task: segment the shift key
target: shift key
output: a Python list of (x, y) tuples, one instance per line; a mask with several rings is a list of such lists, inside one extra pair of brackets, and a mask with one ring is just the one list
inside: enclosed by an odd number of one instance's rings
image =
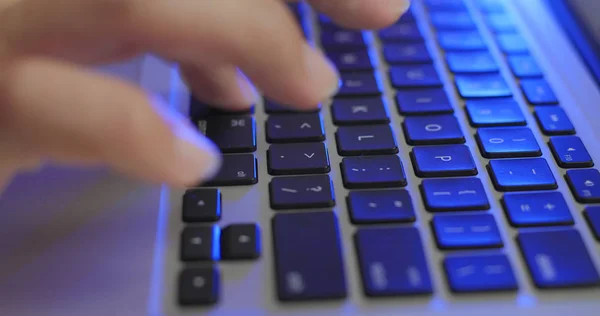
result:
[(340, 299), (347, 297), (347, 287), (340, 243), (338, 220), (334, 213), (330, 211), (323, 212), (283, 213), (275, 215), (272, 222), (278, 298), (282, 301), (298, 301)]

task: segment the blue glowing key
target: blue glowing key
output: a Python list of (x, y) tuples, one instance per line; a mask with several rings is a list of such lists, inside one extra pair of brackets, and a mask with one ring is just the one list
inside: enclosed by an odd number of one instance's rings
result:
[(512, 95), (512, 93), (506, 82), (500, 74), (473, 74), (471, 75), (457, 75), (455, 78), (455, 83), (459, 93), (464, 99), (477, 98), (495, 98), (508, 97)]
[(347, 73), (343, 73), (340, 79), (341, 85), (338, 91), (338, 96), (377, 96), (382, 94), (382, 89), (380, 83), (375, 75), (371, 72), (362, 72), (358, 73), (352, 72)]
[(516, 191), (539, 190), (549, 190), (557, 188), (557, 183), (553, 174), (547, 162), (544, 158), (524, 158), (520, 159), (515, 159), (493, 160), (489, 161), (488, 169), (493, 182), (497, 190), (502, 191)]
[(348, 98), (334, 99), (331, 105), (331, 112), (333, 121), (337, 125), (354, 125), (377, 124), (384, 124), (389, 122), (389, 118), (383, 98), (379, 97), (361, 97), (357, 98)]
[(512, 19), (509, 14), (501, 13), (493, 13), (488, 15), (487, 13), (486, 18), (488, 25), (493, 32), (498, 33), (502, 33), (506, 32), (507, 33), (516, 31), (516, 27)]
[(403, 126), (407, 143), (411, 145), (423, 145), (446, 144), (460, 144), (465, 142), (465, 138), (461, 128), (456, 118), (452, 115), (433, 115), (431, 116), (420, 116), (408, 117), (403, 121)]
[(343, 126), (338, 129), (336, 133), (336, 140), (338, 153), (342, 156), (358, 156), (367, 155), (394, 154), (398, 153), (398, 147), (393, 132), (389, 125), (384, 124), (378, 125), (348, 126)]
[(548, 83), (543, 79), (523, 79), (520, 83), (524, 94), (527, 99), (529, 103), (536, 105), (543, 104), (557, 104), (558, 101), (552, 89)]
[(550, 138), (549, 146), (559, 166), (566, 168), (574, 168), (591, 167), (594, 165), (593, 161), (581, 139), (576, 136), (554, 136)]
[(508, 62), (511, 69), (514, 75), (520, 78), (537, 77), (543, 76), (543, 74), (537, 63), (533, 57), (529, 55), (514, 55), (508, 57)]
[(538, 106), (535, 110), (535, 115), (539, 126), (543, 133), (547, 135), (566, 135), (575, 134), (575, 130), (574, 126), (565, 112), (560, 106)]
[(351, 191), (347, 198), (348, 208), (352, 223), (357, 224), (392, 223), (412, 222), (416, 219), (412, 201), (408, 191), (401, 189), (393, 189), (391, 190), (377, 190)]
[(484, 50), (488, 47), (479, 33), (475, 31), (441, 31), (436, 34), (438, 34), (438, 40), (439, 44), (443, 50), (450, 51), (463, 51)]
[(323, 28), (321, 35), (321, 42), (326, 50), (353, 47), (360, 47), (364, 48), (367, 47), (363, 32), (356, 30), (347, 30), (334, 27), (330, 28)]
[(477, 131), (477, 139), (483, 156), (487, 158), (501, 158), (524, 157), (535, 157), (541, 155), (541, 151), (536, 139), (531, 130), (526, 127), (495, 127), (491, 128), (482, 128)]
[(445, 90), (442, 88), (427, 88), (423, 89), (405, 90), (398, 91), (396, 98), (396, 103), (400, 114), (405, 115), (445, 114), (453, 113), (453, 109)]
[(494, 59), (489, 52), (485, 51), (480, 52), (448, 52), (446, 55), (446, 61), (451, 72), (456, 73), (488, 73), (497, 72), (499, 68)]
[(416, 175), (420, 177), (438, 177), (465, 176), (476, 175), (478, 172), (468, 146), (464, 145), (440, 145), (436, 146), (418, 146), (413, 149), (411, 156)]
[(382, 296), (394, 296), (432, 293), (433, 288), (421, 238), (417, 229), (412, 227), (408, 228), (360, 228), (354, 236), (361, 275), (364, 294), (371, 297)]
[(498, 248), (504, 245), (494, 218), (491, 214), (469, 214), (467, 215), (443, 215), (435, 216), (432, 221), (432, 225), (436, 238), (439, 249), (461, 249), (484, 248)]
[(553, 231), (525, 232), (520, 233), (517, 239), (521, 249), (523, 256), (531, 274), (535, 285), (539, 288), (557, 288), (591, 286), (600, 284), (600, 278), (581, 236), (579, 232), (573, 229), (562, 229)]
[(399, 89), (412, 88), (439, 87), (443, 85), (435, 66), (431, 64), (424, 64), (422, 65), (414, 65), (392, 66), (390, 69), (390, 76), (391, 82), (394, 87)]
[(489, 201), (482, 183), (480, 179), (472, 177), (466, 178), (430, 179), (423, 180), (420, 187), (425, 205), (428, 210), (433, 212), (456, 211), (481, 210), (486, 210), (490, 208)]
[(576, 200), (582, 203), (600, 203), (600, 172), (595, 169), (574, 169), (566, 171), (566, 179)]
[(569, 225), (573, 224), (573, 218), (564, 198), (560, 192), (538, 192), (534, 193), (511, 193), (505, 194), (502, 200), (509, 222), (516, 227), (541, 226)]
[(456, 293), (489, 292), (492, 291), (510, 291), (518, 289), (518, 285), (511, 265), (507, 257), (502, 254), (494, 254), (492, 255), (479, 255), (453, 256), (447, 257), (444, 261), (444, 265), (449, 285), (452, 291)]
[(383, 156), (373, 156), (347, 157), (343, 159), (341, 165), (343, 182), (345, 187), (349, 189), (372, 188), (385, 188), (406, 186), (407, 183), (402, 164), (397, 155), (387, 155)]
[(351, 71), (370, 70), (374, 69), (374, 62), (369, 53), (366, 49), (362, 49), (358, 48), (345, 51), (333, 51), (327, 53), (328, 58), (333, 62), (338, 70), (343, 71)]
[(595, 237), (599, 242), (600, 240), (600, 207), (596, 206), (592, 206), (594, 207), (588, 207), (586, 208), (584, 213), (590, 227)]
[(425, 44), (421, 43), (394, 43), (384, 45), (383, 50), (384, 57), (388, 63), (393, 64), (409, 64), (430, 63), (432, 60), (431, 56)]
[(520, 125), (526, 125), (526, 120), (519, 106), (512, 98), (507, 99), (470, 100), (466, 102), (466, 108), (469, 118), (471, 126), (476, 127), (509, 126)]
[(435, 12), (430, 12), (430, 18), (431, 22), (436, 30), (466, 30), (475, 29), (476, 26), (469, 12), (458, 12), (439, 11)]
[(383, 29), (378, 32), (380, 39), (384, 42), (423, 42), (423, 37), (418, 26), (414, 21), (404, 21), (394, 24)]

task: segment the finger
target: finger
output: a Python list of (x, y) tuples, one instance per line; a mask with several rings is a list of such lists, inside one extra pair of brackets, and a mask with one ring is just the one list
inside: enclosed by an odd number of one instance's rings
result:
[(186, 65), (181, 67), (181, 72), (182, 77), (195, 97), (217, 107), (226, 108), (233, 110), (240, 110), (247, 109), (257, 101), (257, 93), (246, 77), (237, 69), (233, 66), (229, 65), (222, 65), (204, 66), (200, 67), (192, 65)]
[(106, 76), (85, 71), (74, 66), (40, 59), (30, 59), (14, 63), (3, 72), (0, 78), (0, 132), (21, 145), (31, 149), (40, 157), (60, 162), (101, 163), (129, 175), (154, 182), (163, 182), (178, 186), (195, 184), (214, 175), (220, 163), (217, 149), (193, 129), (187, 121), (162, 107), (159, 102), (148, 97), (140, 90), (128, 84)]
[(200, 1), (86, 0), (26, 0), (5, 12), (0, 20), (0, 30), (9, 41), (8, 45), (11, 52), (41, 53), (81, 60), (94, 59), (109, 53), (121, 56), (136, 50), (157, 52), (164, 57), (187, 64), (210, 63), (236, 65), (247, 75), (260, 91), (275, 101), (305, 108), (313, 108), (337, 91), (339, 81), (335, 69), (319, 51), (307, 44), (293, 16), (280, 0), (206, 0)]
[(310, 0), (310, 4), (317, 10), (323, 13), (329, 17), (339, 25), (351, 28), (372, 29), (377, 29), (382, 28), (394, 23), (403, 14), (407, 11), (410, 5), (410, 0)]

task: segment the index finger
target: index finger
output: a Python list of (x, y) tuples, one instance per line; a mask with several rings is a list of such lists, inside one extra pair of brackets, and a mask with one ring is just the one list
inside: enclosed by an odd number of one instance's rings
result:
[(329, 17), (339, 25), (351, 28), (374, 29), (378, 29), (388, 26), (398, 20), (399, 17), (407, 11), (410, 5), (410, 0), (310, 0), (310, 4), (317, 10), (323, 13)]

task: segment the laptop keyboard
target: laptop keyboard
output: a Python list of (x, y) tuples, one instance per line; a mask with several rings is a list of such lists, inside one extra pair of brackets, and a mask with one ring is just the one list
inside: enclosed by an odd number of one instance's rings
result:
[[(409, 11), (396, 24), (378, 32), (348, 30), (335, 25), (326, 16), (311, 14), (305, 3), (288, 5), (304, 29), (307, 38), (319, 43), (341, 72), (341, 88), (329, 106), (330, 117), (323, 114), (322, 108), (309, 113), (295, 113), (288, 107), (268, 100), (245, 113), (228, 113), (210, 109), (192, 98), (190, 116), (199, 127), (224, 152), (223, 168), (211, 182), (188, 190), (183, 198), (182, 220), (187, 224), (181, 235), (181, 259), (184, 268), (179, 277), (179, 302), (183, 305), (202, 305), (218, 303), (221, 293), (220, 260), (273, 260), (277, 297), (282, 301), (345, 299), (348, 295), (347, 274), (359, 274), (365, 297), (428, 295), (434, 292), (431, 276), (437, 264), (427, 261), (421, 236), (430, 234), (445, 257), (441, 266), (450, 291), (457, 293), (491, 291), (513, 291), (520, 289), (511, 260), (503, 251), (506, 241), (499, 232), (506, 228), (491, 215), (491, 194), (502, 193), (501, 204), (508, 223), (517, 230), (517, 244), (534, 285), (539, 288), (581, 287), (600, 284), (600, 278), (579, 231), (573, 227), (575, 210), (568, 207), (565, 197), (581, 203), (589, 228), (600, 241), (600, 208), (590, 204), (600, 202), (600, 174), (573, 126), (513, 22), (500, 1), (425, 0), (413, 2), (425, 9), (422, 16)], [(268, 186), (269, 205), (273, 212), (271, 227), (260, 227), (255, 223), (241, 223), (220, 227), (224, 186)], [(330, 209), (336, 205), (338, 211), (346, 211), (354, 230), (354, 253), (342, 254), (339, 217)], [(437, 46), (443, 53), (443, 61), (462, 104), (453, 106), (444, 85), (445, 70), (435, 64), (431, 49)], [(345, 201), (336, 200), (330, 171), (337, 169), (348, 192)], [(561, 169), (573, 197), (562, 196), (550, 164), (553, 160)], [(514, 97), (508, 81), (515, 81), (528, 105), (525, 112)], [(421, 231), (416, 225), (424, 211), (433, 215), (428, 231)], [(384, 81), (394, 89), (394, 105), (384, 101)], [(257, 129), (263, 129), (269, 148), (257, 148)], [(360, 271), (349, 271), (343, 262), (355, 255)], [(407, 190), (411, 172), (419, 178), (418, 191)], [(410, 164), (398, 155), (404, 143), (410, 146)], [(335, 127), (334, 139), (327, 139), (325, 127), (329, 119)], [(257, 122), (252, 114), (260, 110), (269, 115), (265, 122)], [(434, 29), (433, 37), (422, 31), (421, 18)], [(258, 179), (258, 167), (266, 167), (271, 179)], [(261, 253), (261, 243), (273, 243), (273, 253)], [(342, 157), (340, 165), (330, 163), (331, 151)], [(500, 61), (489, 52), (493, 45), (503, 53)], [(256, 160), (255, 152), (266, 150), (266, 162)], [(548, 141), (540, 144), (534, 134), (536, 128)], [(270, 230), (272, 240), (260, 240), (263, 230)], [(478, 11), (484, 22), (480, 28), (472, 13)], [(499, 67), (506, 64), (513, 76), (504, 76)], [(493, 185), (490, 193), (482, 183), (487, 176)], [(402, 117), (401, 126), (392, 125), (392, 116)], [(481, 32), (489, 32), (495, 43), (487, 42)], [(465, 144), (472, 138), (478, 146), (473, 150)], [(426, 210), (416, 209), (416, 200), (422, 200)], [(314, 16), (320, 31), (310, 28)], [(373, 52), (375, 40), (380, 44), (380, 51)], [(483, 171), (474, 161), (484, 161)], [(553, 155), (542, 155), (546, 146)], [(529, 116), (537, 125), (526, 123)], [(465, 132), (473, 128), (474, 136)]]

